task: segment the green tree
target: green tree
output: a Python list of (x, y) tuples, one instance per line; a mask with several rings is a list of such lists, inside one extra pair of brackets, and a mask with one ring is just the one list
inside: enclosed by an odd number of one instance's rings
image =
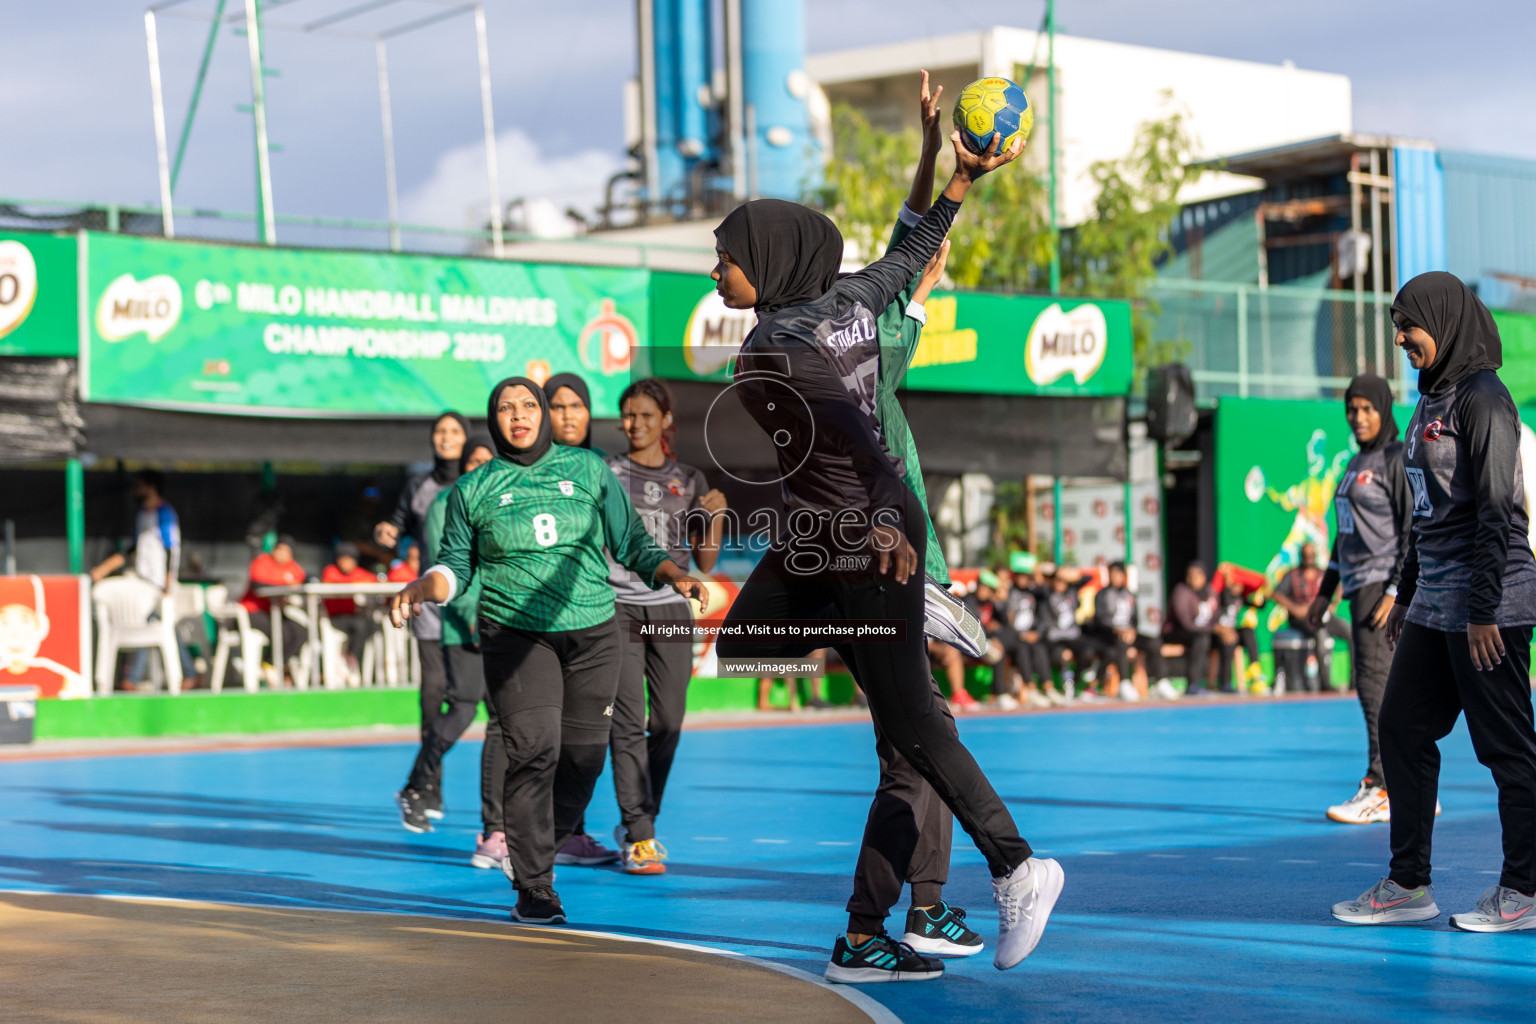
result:
[(1179, 192), (1201, 176), (1204, 169), (1192, 165), (1195, 142), (1184, 113), (1175, 109), (1160, 119), (1146, 121), (1139, 127), (1131, 151), (1122, 158), (1095, 162), (1088, 173), (1097, 189), (1093, 216), (1074, 228), (1063, 250), (1064, 289), (1071, 293), (1127, 299), (1133, 302), (1134, 355), (1138, 378), (1150, 366), (1183, 356), (1186, 345), (1174, 339), (1153, 340), (1153, 317), (1159, 310), (1147, 292), (1156, 275), (1157, 264), (1173, 252), (1167, 229), (1181, 209)]

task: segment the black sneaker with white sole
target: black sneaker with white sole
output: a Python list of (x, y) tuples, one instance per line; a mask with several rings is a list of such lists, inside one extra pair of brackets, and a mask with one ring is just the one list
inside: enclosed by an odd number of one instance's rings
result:
[(839, 936), (835, 943), (831, 958), (824, 972), (825, 981), (852, 984), (935, 980), (943, 976), (944, 966), (940, 961), (922, 956), (904, 943), (899, 943), (883, 932), (857, 946), (849, 945), (846, 936)]
[(424, 788), (421, 792), (424, 802), (424, 813), (430, 820), (442, 820), (445, 816), (445, 811), (443, 803), (441, 787), (434, 785)]
[(396, 797), (400, 811), (402, 827), (413, 833), (425, 833), (434, 831), (427, 813), (427, 801), (425, 795), (419, 791), (407, 788), (397, 792)]
[(987, 635), (982, 625), (961, 600), (953, 595), (950, 590), (930, 576), (926, 576), (924, 584), (925, 618), (924, 627), (925, 635), (949, 644), (972, 658), (981, 658), (987, 649)]
[(908, 912), (903, 942), (918, 953), (928, 955), (964, 957), (975, 955), (984, 949), (983, 938), (964, 924), (966, 913), (963, 909), (953, 908), (941, 901), (937, 906), (927, 909), (910, 908)]
[(515, 921), (528, 924), (561, 924), (567, 922), (563, 907), (557, 893), (549, 886), (536, 886), (519, 891), (516, 903), (510, 912), (511, 918)]

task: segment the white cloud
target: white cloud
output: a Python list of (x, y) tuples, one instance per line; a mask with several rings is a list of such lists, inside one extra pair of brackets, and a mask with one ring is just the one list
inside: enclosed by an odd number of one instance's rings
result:
[[(546, 201), (531, 205), (546, 208), (551, 204), (562, 211), (570, 205), (587, 212), (601, 203), (606, 181), (623, 166), (621, 159), (609, 152), (591, 148), (573, 153), (547, 154), (521, 129), (511, 129), (498, 134), (496, 148), (502, 201), (507, 204), (519, 198)], [(401, 197), (402, 219), (408, 223), (459, 227), (483, 222), (489, 194), (484, 145), (478, 141), (453, 148), (440, 156), (428, 178)]]

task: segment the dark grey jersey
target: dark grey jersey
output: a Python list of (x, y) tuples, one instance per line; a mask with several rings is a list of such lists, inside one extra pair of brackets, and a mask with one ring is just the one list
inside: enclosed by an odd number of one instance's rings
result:
[[(710, 488), (702, 472), (669, 459), (660, 467), (642, 466), (623, 455), (608, 456), (606, 461), (629, 497), (651, 537), (685, 571), (690, 563), (689, 527), (702, 528), (702, 516), (690, 517), (689, 512), (700, 507), (699, 500)], [(670, 586), (654, 591), (633, 572), (618, 565), (609, 555), (609, 581), (614, 587), (616, 601), (626, 604), (655, 605), (686, 602)]]
[(1078, 602), (1078, 593), (1075, 587), (1062, 592), (1052, 590), (1046, 592), (1044, 602), (1045, 640), (1061, 642), (1076, 640), (1081, 637), (1081, 628), (1077, 620)]
[(1138, 624), (1138, 620), (1135, 596), (1127, 588), (1105, 586), (1099, 590), (1095, 596), (1094, 624), (1098, 629), (1109, 630), (1135, 629)]
[(1460, 631), (1470, 622), (1503, 626), (1536, 625), (1536, 563), (1528, 539), (1528, 516), (1522, 505), (1523, 481), (1519, 456), (1520, 420), (1508, 391), (1493, 370), (1471, 373), (1443, 394), (1423, 396), (1410, 422), (1405, 443), (1405, 469), (1413, 494), (1413, 541), (1401, 581), (1412, 597), (1407, 620), (1441, 631)]
[(1385, 582), (1397, 584), (1411, 524), (1413, 500), (1403, 462), (1404, 444), (1393, 442), (1373, 451), (1360, 451), (1351, 459), (1335, 491), (1336, 531), (1330, 570), (1337, 572), (1346, 598), (1368, 584)]
[(1008, 596), (1005, 607), (1009, 623), (1017, 633), (1038, 632), (1037, 614), (1039, 599), (1037, 591), (1028, 587), (1015, 587)]

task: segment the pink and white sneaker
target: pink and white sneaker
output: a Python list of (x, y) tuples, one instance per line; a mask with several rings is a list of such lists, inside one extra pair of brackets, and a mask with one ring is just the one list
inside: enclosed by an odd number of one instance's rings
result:
[(470, 859), (472, 867), (483, 869), (497, 869), (508, 855), (507, 843), (504, 832), (495, 831), (487, 835), (477, 835), (475, 850)]

